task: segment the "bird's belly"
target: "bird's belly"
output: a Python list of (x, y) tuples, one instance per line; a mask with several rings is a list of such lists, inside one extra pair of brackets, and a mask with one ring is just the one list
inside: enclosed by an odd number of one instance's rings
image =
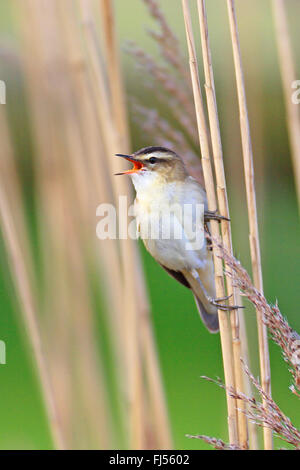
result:
[(143, 239), (144, 243), (147, 249), (154, 258), (161, 264), (169, 269), (176, 271), (181, 271), (184, 269), (190, 270), (195, 269), (204, 269), (207, 260), (199, 252), (191, 250), (187, 251), (181, 240), (159, 240)]
[(171, 218), (169, 223), (166, 228), (165, 221), (162, 217), (157, 218), (155, 214), (150, 214), (144, 211), (137, 219), (140, 234), (147, 249), (150, 253), (159, 263), (172, 270), (179, 271), (186, 269), (190, 270), (195, 269), (204, 269), (206, 264), (207, 250), (204, 236), (200, 243), (195, 243), (195, 238), (191, 242), (191, 237), (179, 226), (180, 224), (176, 218)]

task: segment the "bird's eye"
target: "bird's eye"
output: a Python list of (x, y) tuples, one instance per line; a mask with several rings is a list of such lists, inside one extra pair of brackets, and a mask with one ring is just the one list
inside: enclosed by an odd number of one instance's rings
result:
[(151, 164), (155, 164), (157, 162), (157, 158), (155, 157), (151, 157), (149, 160), (149, 161)]

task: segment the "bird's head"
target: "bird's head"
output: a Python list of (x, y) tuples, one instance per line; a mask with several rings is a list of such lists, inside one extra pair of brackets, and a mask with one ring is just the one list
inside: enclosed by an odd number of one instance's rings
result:
[(179, 156), (174, 152), (164, 147), (153, 147), (144, 148), (130, 155), (117, 154), (117, 156), (122, 157), (134, 164), (132, 169), (117, 174), (119, 175), (125, 175), (123, 174), (131, 175), (133, 182), (136, 186), (136, 183), (142, 184), (142, 182), (165, 183), (176, 181), (183, 181), (187, 176), (187, 172), (184, 164), (180, 156)]

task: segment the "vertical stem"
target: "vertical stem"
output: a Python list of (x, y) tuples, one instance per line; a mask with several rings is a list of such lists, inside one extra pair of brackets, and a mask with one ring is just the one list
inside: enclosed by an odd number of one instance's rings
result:
[[(37, 367), (49, 422), (50, 430), (52, 434), (54, 444), (57, 449), (64, 449), (66, 446), (52, 384), (49, 375), (49, 369), (45, 357), (34, 299), (31, 286), (29, 281), (30, 277), (28, 266), (26, 266), (26, 255), (23, 251), (20, 241), (20, 233), (25, 240), (26, 233), (24, 225), (18, 224), (14, 220), (7, 193), (5, 187), (8, 181), (12, 182), (11, 175), (7, 173), (5, 166), (5, 162), (9, 156), (10, 161), (14, 158), (12, 153), (6, 120), (6, 118), (1, 111), (0, 116), (1, 165), (0, 168), (1, 181), (0, 188), (0, 218), (2, 230), (15, 283), (15, 287), (18, 294), (21, 306), (21, 310), (24, 317), (24, 323), (27, 330)], [(21, 196), (15, 186), (14, 199)]]
[[(195, 106), (200, 145), (202, 157), (202, 161), (204, 177), (209, 209), (216, 210), (217, 206), (213, 176), (209, 150), (209, 138), (204, 109), (199, 79), (197, 61), (188, 0), (182, 0), (182, 4), (184, 17), (191, 75)], [(227, 313), (219, 310), (218, 312), (219, 316), (220, 330), (223, 359), (225, 379), (226, 387), (235, 387), (234, 366), (231, 338), (231, 333)], [(229, 439), (231, 444), (238, 444), (238, 427), (236, 409), (236, 401), (226, 391), (228, 414), (228, 421)], [(223, 272), (223, 264), (218, 252), (214, 248), (214, 259), (215, 273), (216, 293), (217, 297), (224, 297), (225, 294)], [(211, 226), (212, 234), (215, 239), (220, 240), (219, 228), (217, 221), (211, 221)]]
[(299, 106), (292, 101), (292, 86), (296, 78), (295, 66), (292, 53), (285, 6), (283, 0), (272, 0), (273, 12), (280, 68), (283, 86), (285, 103), (287, 118), (287, 122), (293, 165), (296, 190), (298, 199), (298, 205), (300, 211), (300, 123)]
[[(122, 264), (123, 288), (122, 293), (124, 304), (123, 326), (127, 377), (127, 395), (126, 399), (128, 407), (128, 423), (130, 447), (134, 449), (142, 449), (144, 445), (145, 432), (144, 419), (144, 402), (142, 369), (138, 328), (139, 321), (137, 300), (135, 292), (134, 278), (135, 268), (134, 262), (135, 256), (135, 248), (131, 239), (120, 240)], [(89, 0), (80, 0), (81, 16), (83, 21), (85, 40), (91, 72), (93, 89), (96, 99), (96, 109), (103, 134), (105, 154), (112, 173), (118, 171), (116, 166), (121, 164), (114, 156), (121, 144), (121, 139), (114, 125), (114, 115), (109, 102), (102, 66), (99, 60), (96, 31)], [(129, 195), (129, 186), (125, 180), (112, 180), (116, 203), (120, 195)]]
[[(142, 339), (141, 343), (141, 347), (145, 362), (145, 372), (148, 378), (148, 382), (150, 406), (152, 414), (151, 418), (154, 426), (153, 433), (155, 440), (155, 446), (161, 448), (172, 448), (169, 424), (159, 368), (149, 313), (149, 305), (146, 292), (145, 283), (138, 251), (134, 244), (132, 254), (134, 257), (132, 266), (134, 271), (132, 274), (132, 280), (135, 286), (139, 285), (138, 290), (137, 314), (139, 318), (139, 325), (138, 329)], [(121, 152), (129, 153), (130, 142), (125, 101), (124, 96), (123, 84), (118, 51), (114, 12), (112, 0), (100, 0), (100, 6), (102, 22), (104, 33), (104, 49), (106, 58), (112, 106), (112, 113), (116, 123)]]
[[(242, 65), (239, 40), (234, 0), (227, 0), (228, 11), (232, 44), (238, 97), (240, 117), (240, 123), (243, 153), (245, 180), (248, 210), (250, 247), (254, 285), (263, 294), (263, 285), (259, 237), (257, 217), (256, 198), (254, 179), (253, 157), (250, 130)], [(263, 389), (267, 394), (271, 395), (269, 351), (268, 346), (267, 330), (260, 312), (256, 310), (257, 318), (260, 362), (260, 366), (262, 385)], [(272, 438), (272, 431), (265, 427), (264, 430), (264, 441), (265, 449), (272, 449), (273, 445)]]
[(104, 39), (107, 68), (112, 101), (112, 105), (114, 117), (121, 142), (121, 147), (123, 152), (127, 152), (129, 149), (129, 135), (127, 115), (124, 96), (123, 84), (118, 51), (116, 34), (115, 33), (115, 20), (112, 0), (100, 0), (101, 14), (102, 23), (104, 34)]
[[(221, 214), (227, 218), (230, 219), (223, 159), (223, 155), (218, 115), (214, 78), (211, 58), (205, 0), (198, 0), (198, 6), (200, 29), (205, 78), (205, 86), (212, 143), (213, 154), (216, 177), (218, 205)], [(239, 322), (239, 310), (231, 310), (230, 315), (233, 349), (234, 361), (235, 383), (237, 390), (244, 393), (243, 375), (241, 361), (241, 346)], [(246, 449), (248, 444), (247, 419), (245, 413), (245, 405), (243, 400), (237, 401), (238, 413), (238, 422), (239, 442), (240, 446)], [(221, 221), (221, 228), (223, 243), (228, 252), (232, 255), (232, 248), (231, 225), (229, 221)], [(227, 294), (231, 296), (229, 300), (229, 305), (233, 306), (237, 305), (238, 289), (234, 288), (230, 275), (226, 275)]]

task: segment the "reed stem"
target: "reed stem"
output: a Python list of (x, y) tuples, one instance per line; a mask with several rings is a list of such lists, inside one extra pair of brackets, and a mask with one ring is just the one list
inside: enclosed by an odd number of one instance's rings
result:
[[(223, 155), (219, 122), (214, 79), (209, 40), (207, 18), (205, 0), (197, 0), (198, 8), (203, 59), (205, 79), (205, 87), (211, 136), (214, 165), (216, 177), (217, 197), (219, 210), (221, 215), (229, 219), (230, 218), (223, 159)], [(234, 364), (235, 382), (237, 390), (244, 391), (243, 376), (241, 361), (241, 345), (239, 321), (239, 316), (243, 314), (238, 310), (231, 310), (230, 315)], [(238, 422), (239, 444), (241, 448), (248, 448), (247, 418), (245, 414), (244, 404), (240, 399), (237, 403), (238, 411)], [(223, 243), (228, 252), (232, 254), (232, 248), (231, 225), (230, 221), (223, 220), (221, 223), (221, 230)], [(231, 296), (229, 300), (229, 305), (234, 306), (238, 305), (238, 289), (234, 288), (231, 277), (227, 273), (226, 277), (227, 294)]]
[[(0, 115), (0, 138), (1, 144), (0, 173), (1, 177), (0, 192), (0, 217), (3, 235), (6, 246), (9, 261), (20, 303), (21, 311), (23, 315), (25, 327), (26, 327), (36, 363), (47, 414), (55, 448), (60, 449), (65, 449), (66, 445), (60, 420), (54, 393), (49, 374), (48, 366), (46, 362), (40, 329), (38, 322), (36, 309), (32, 287), (29, 280), (30, 276), (20, 241), (20, 237), (25, 241), (26, 230), (24, 224), (16, 223), (12, 214), (12, 208), (5, 188), (9, 180), (12, 184), (11, 174), (7, 173), (7, 169), (5, 166), (5, 161), (14, 159), (6, 120), (6, 118), (1, 110)], [(18, 189), (15, 185), (14, 199), (20, 197)]]
[(112, 101), (112, 107), (115, 121), (121, 143), (122, 152), (126, 152), (129, 150), (130, 144), (127, 114), (125, 102), (125, 98), (118, 50), (116, 32), (113, 4), (112, 0), (100, 0), (100, 6), (102, 25), (104, 33), (104, 46), (110, 90)]
[[(185, 26), (190, 68), (194, 98), (198, 130), (201, 151), (203, 170), (209, 210), (217, 210), (217, 205), (209, 148), (209, 136), (206, 121), (202, 97), (199, 78), (197, 61), (188, 0), (182, 0), (182, 4)], [(235, 387), (234, 362), (229, 321), (227, 313), (220, 310), (218, 311), (219, 317), (220, 331), (224, 369), (226, 387)], [(238, 445), (238, 428), (236, 408), (236, 401), (226, 391), (228, 414), (228, 427), (230, 444)], [(225, 293), (223, 273), (223, 265), (218, 251), (214, 249), (215, 282), (216, 284), (216, 293), (217, 297), (224, 297)], [(211, 220), (211, 229), (213, 237), (220, 241), (220, 236), (218, 222)]]
[[(132, 246), (134, 259), (132, 264), (134, 271), (132, 274), (135, 286), (139, 285), (138, 291), (139, 293), (137, 306), (138, 310), (137, 314), (139, 318), (139, 330), (142, 336), (141, 347), (143, 353), (145, 364), (145, 369), (148, 380), (150, 407), (152, 411), (151, 419), (154, 427), (153, 432), (154, 444), (156, 448), (168, 449), (172, 448), (172, 443), (170, 429), (161, 379), (158, 360), (152, 331), (151, 320), (149, 314), (149, 304), (146, 291), (144, 275), (142, 270), (140, 257), (136, 246)], [(112, 0), (100, 0), (102, 22), (104, 31), (104, 48), (107, 64), (108, 76), (111, 90), (112, 104), (112, 112), (116, 123), (116, 127), (118, 131), (121, 151), (125, 153), (130, 152), (130, 143), (129, 132), (127, 122), (127, 114), (124, 96), (123, 83), (119, 60), (113, 7)]]
[[(240, 117), (240, 124), (242, 143), (247, 201), (248, 212), (250, 249), (254, 282), (255, 287), (263, 294), (263, 284), (259, 238), (256, 203), (256, 196), (254, 180), (253, 155), (247, 106), (242, 64), (239, 40), (238, 30), (234, 0), (227, 0), (228, 13), (229, 19), (235, 71), (238, 97)], [(257, 318), (259, 349), (261, 378), (263, 390), (271, 397), (270, 367), (267, 330), (260, 312), (256, 311)], [(265, 427), (263, 431), (265, 449), (272, 449), (273, 445), (272, 438), (272, 431)]]

